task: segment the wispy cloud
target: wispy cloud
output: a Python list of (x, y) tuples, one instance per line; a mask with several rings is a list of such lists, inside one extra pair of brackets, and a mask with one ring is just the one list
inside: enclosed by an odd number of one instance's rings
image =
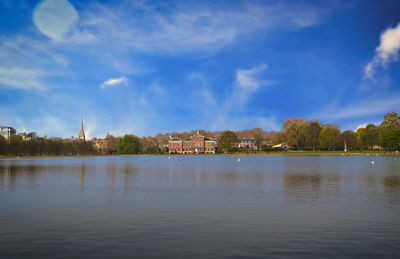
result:
[(134, 3), (123, 2), (116, 6), (104, 4), (98, 4), (91, 6), (82, 14), (81, 28), (94, 33), (96, 37), (105, 41), (111, 41), (120, 46), (153, 53), (171, 54), (200, 52), (201, 53), (213, 53), (236, 41), (242, 35), (250, 35), (261, 29), (265, 32), (272, 29), (301, 28), (313, 26), (321, 22), (324, 16), (330, 12), (332, 8), (318, 8), (301, 4), (287, 4), (271, 2), (265, 3), (244, 2), (238, 3), (234, 6), (230, 5), (224, 6), (224, 11), (206, 2), (189, 3), (181, 2), (173, 2), (167, 5), (162, 2), (151, 6), (146, 2)]
[(400, 49), (400, 22), (396, 27), (387, 29), (381, 34), (380, 38), (380, 42), (379, 46), (375, 49), (375, 55), (373, 59), (365, 65), (364, 70), (364, 78), (374, 80), (374, 73), (378, 67), (387, 67), (388, 64), (398, 59), (398, 53)]
[(338, 120), (352, 118), (361, 118), (366, 116), (375, 115), (398, 110), (400, 106), (400, 96), (394, 97), (389, 97), (378, 99), (374, 99), (364, 100), (350, 105), (342, 108), (335, 107), (331, 107), (330, 109), (319, 112), (313, 117), (315, 117), (323, 119)]
[(233, 98), (235, 102), (241, 105), (246, 103), (253, 93), (254, 93), (262, 87), (267, 86), (272, 84), (273, 81), (267, 80), (263, 77), (263, 73), (267, 68), (267, 64), (261, 64), (256, 66), (249, 69), (239, 69), (236, 73), (236, 81), (235, 86), (233, 92)]
[(99, 86), (103, 89), (104, 89), (117, 86), (119, 85), (123, 85), (128, 83), (128, 79), (124, 76), (122, 76), (118, 78), (112, 78), (105, 81)]
[(0, 67), (0, 88), (11, 88), (25, 90), (38, 90), (43, 91), (48, 89), (48, 85), (43, 82), (43, 77), (47, 75), (47, 72), (37, 69), (31, 70), (17, 67), (13, 68), (8, 68)]
[(45, 42), (39, 40), (35, 40), (29, 37), (23, 36), (18, 36), (7, 39), (0, 42), (0, 88), (11, 88), (23, 90), (36, 90), (45, 91), (54, 86), (51, 82), (54, 77), (60, 77), (69, 75), (68, 67), (69, 63), (67, 59), (62, 55), (52, 50), (52, 46)]

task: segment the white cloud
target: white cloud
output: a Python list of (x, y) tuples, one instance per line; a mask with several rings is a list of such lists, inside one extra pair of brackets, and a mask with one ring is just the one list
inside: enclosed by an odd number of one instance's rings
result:
[(116, 78), (112, 78), (105, 81), (99, 86), (103, 89), (110, 87), (114, 87), (123, 84), (127, 84), (128, 80), (125, 76), (121, 76), (123, 77)]
[(398, 60), (398, 53), (400, 49), (400, 22), (396, 27), (387, 29), (381, 34), (380, 38), (380, 42), (379, 46), (375, 49), (375, 55), (373, 59), (365, 65), (364, 70), (364, 78), (373, 80), (375, 71), (377, 67), (386, 67), (389, 63)]
[(44, 34), (50, 38), (57, 41), (61, 41), (71, 30), (75, 25), (79, 17), (77, 12), (73, 6), (66, 0), (42, 0), (35, 8), (33, 14), (33, 20), (37, 28)]

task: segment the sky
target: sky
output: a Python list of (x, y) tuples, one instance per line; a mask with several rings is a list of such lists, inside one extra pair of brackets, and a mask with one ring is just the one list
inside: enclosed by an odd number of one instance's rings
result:
[(400, 0), (321, 1), (242, 1), (238, 0), (198, 1), (116, 1), (50, 0), (36, 1), (0, 0), (0, 124), (16, 128), (18, 132), (37, 132), (40, 136), (69, 137), (78, 135), (82, 115), (87, 138), (104, 137), (107, 132), (114, 135), (134, 134), (140, 136), (200, 129), (215, 131), (228, 129), (239, 130), (260, 127), (268, 131), (281, 129), (283, 121), (288, 118), (303, 117), (309, 120), (317, 119), (323, 123), (336, 123), (342, 130), (355, 129), (368, 123), (379, 124), (387, 112), (400, 112)]

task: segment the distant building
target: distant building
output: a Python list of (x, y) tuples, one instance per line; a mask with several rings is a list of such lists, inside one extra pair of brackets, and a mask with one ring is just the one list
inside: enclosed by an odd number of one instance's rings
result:
[(257, 145), (256, 147), (255, 139), (253, 138), (241, 138), (239, 143), (238, 144), (238, 148), (242, 150), (257, 150)]
[(169, 149), (169, 153), (186, 154), (210, 153), (214, 154), (217, 146), (217, 142), (202, 135), (197, 131), (193, 136), (185, 140), (175, 137), (170, 139), (168, 143)]
[(16, 134), (16, 130), (12, 127), (4, 126), (0, 126), (0, 135), (4, 137), (6, 139), (7, 139), (11, 136)]
[(82, 115), (81, 117), (81, 122), (79, 136), (78, 135), (78, 140), (85, 141), (85, 135), (84, 131), (83, 122)]
[(168, 143), (169, 147), (169, 153), (175, 153), (182, 154), (183, 152), (183, 142), (180, 138), (176, 137), (172, 138), (171, 138)]
[(97, 138), (92, 140), (93, 142), (93, 146), (97, 152), (98, 153), (106, 153), (107, 151), (107, 140), (105, 139), (101, 139)]

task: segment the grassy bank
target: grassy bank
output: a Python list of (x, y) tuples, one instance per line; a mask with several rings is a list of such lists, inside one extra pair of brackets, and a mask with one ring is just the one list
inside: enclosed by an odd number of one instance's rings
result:
[(108, 155), (99, 154), (77, 155), (52, 155), (38, 156), (24, 155), (20, 156), (10, 155), (1, 155), (0, 158), (37, 158), (44, 157), (42, 158), (61, 157), (93, 157), (131, 156), (194, 156), (201, 155), (199, 156), (212, 155), (210, 156), (217, 155), (278, 155), (299, 156), (320, 155), (318, 156), (335, 155), (396, 155), (400, 155), (400, 152), (393, 151), (391, 152), (387, 152), (380, 150), (370, 150), (366, 151), (351, 151), (347, 152), (339, 151), (275, 151), (271, 152), (257, 151), (244, 151), (228, 153), (210, 154), (154, 154), (130, 154)]

